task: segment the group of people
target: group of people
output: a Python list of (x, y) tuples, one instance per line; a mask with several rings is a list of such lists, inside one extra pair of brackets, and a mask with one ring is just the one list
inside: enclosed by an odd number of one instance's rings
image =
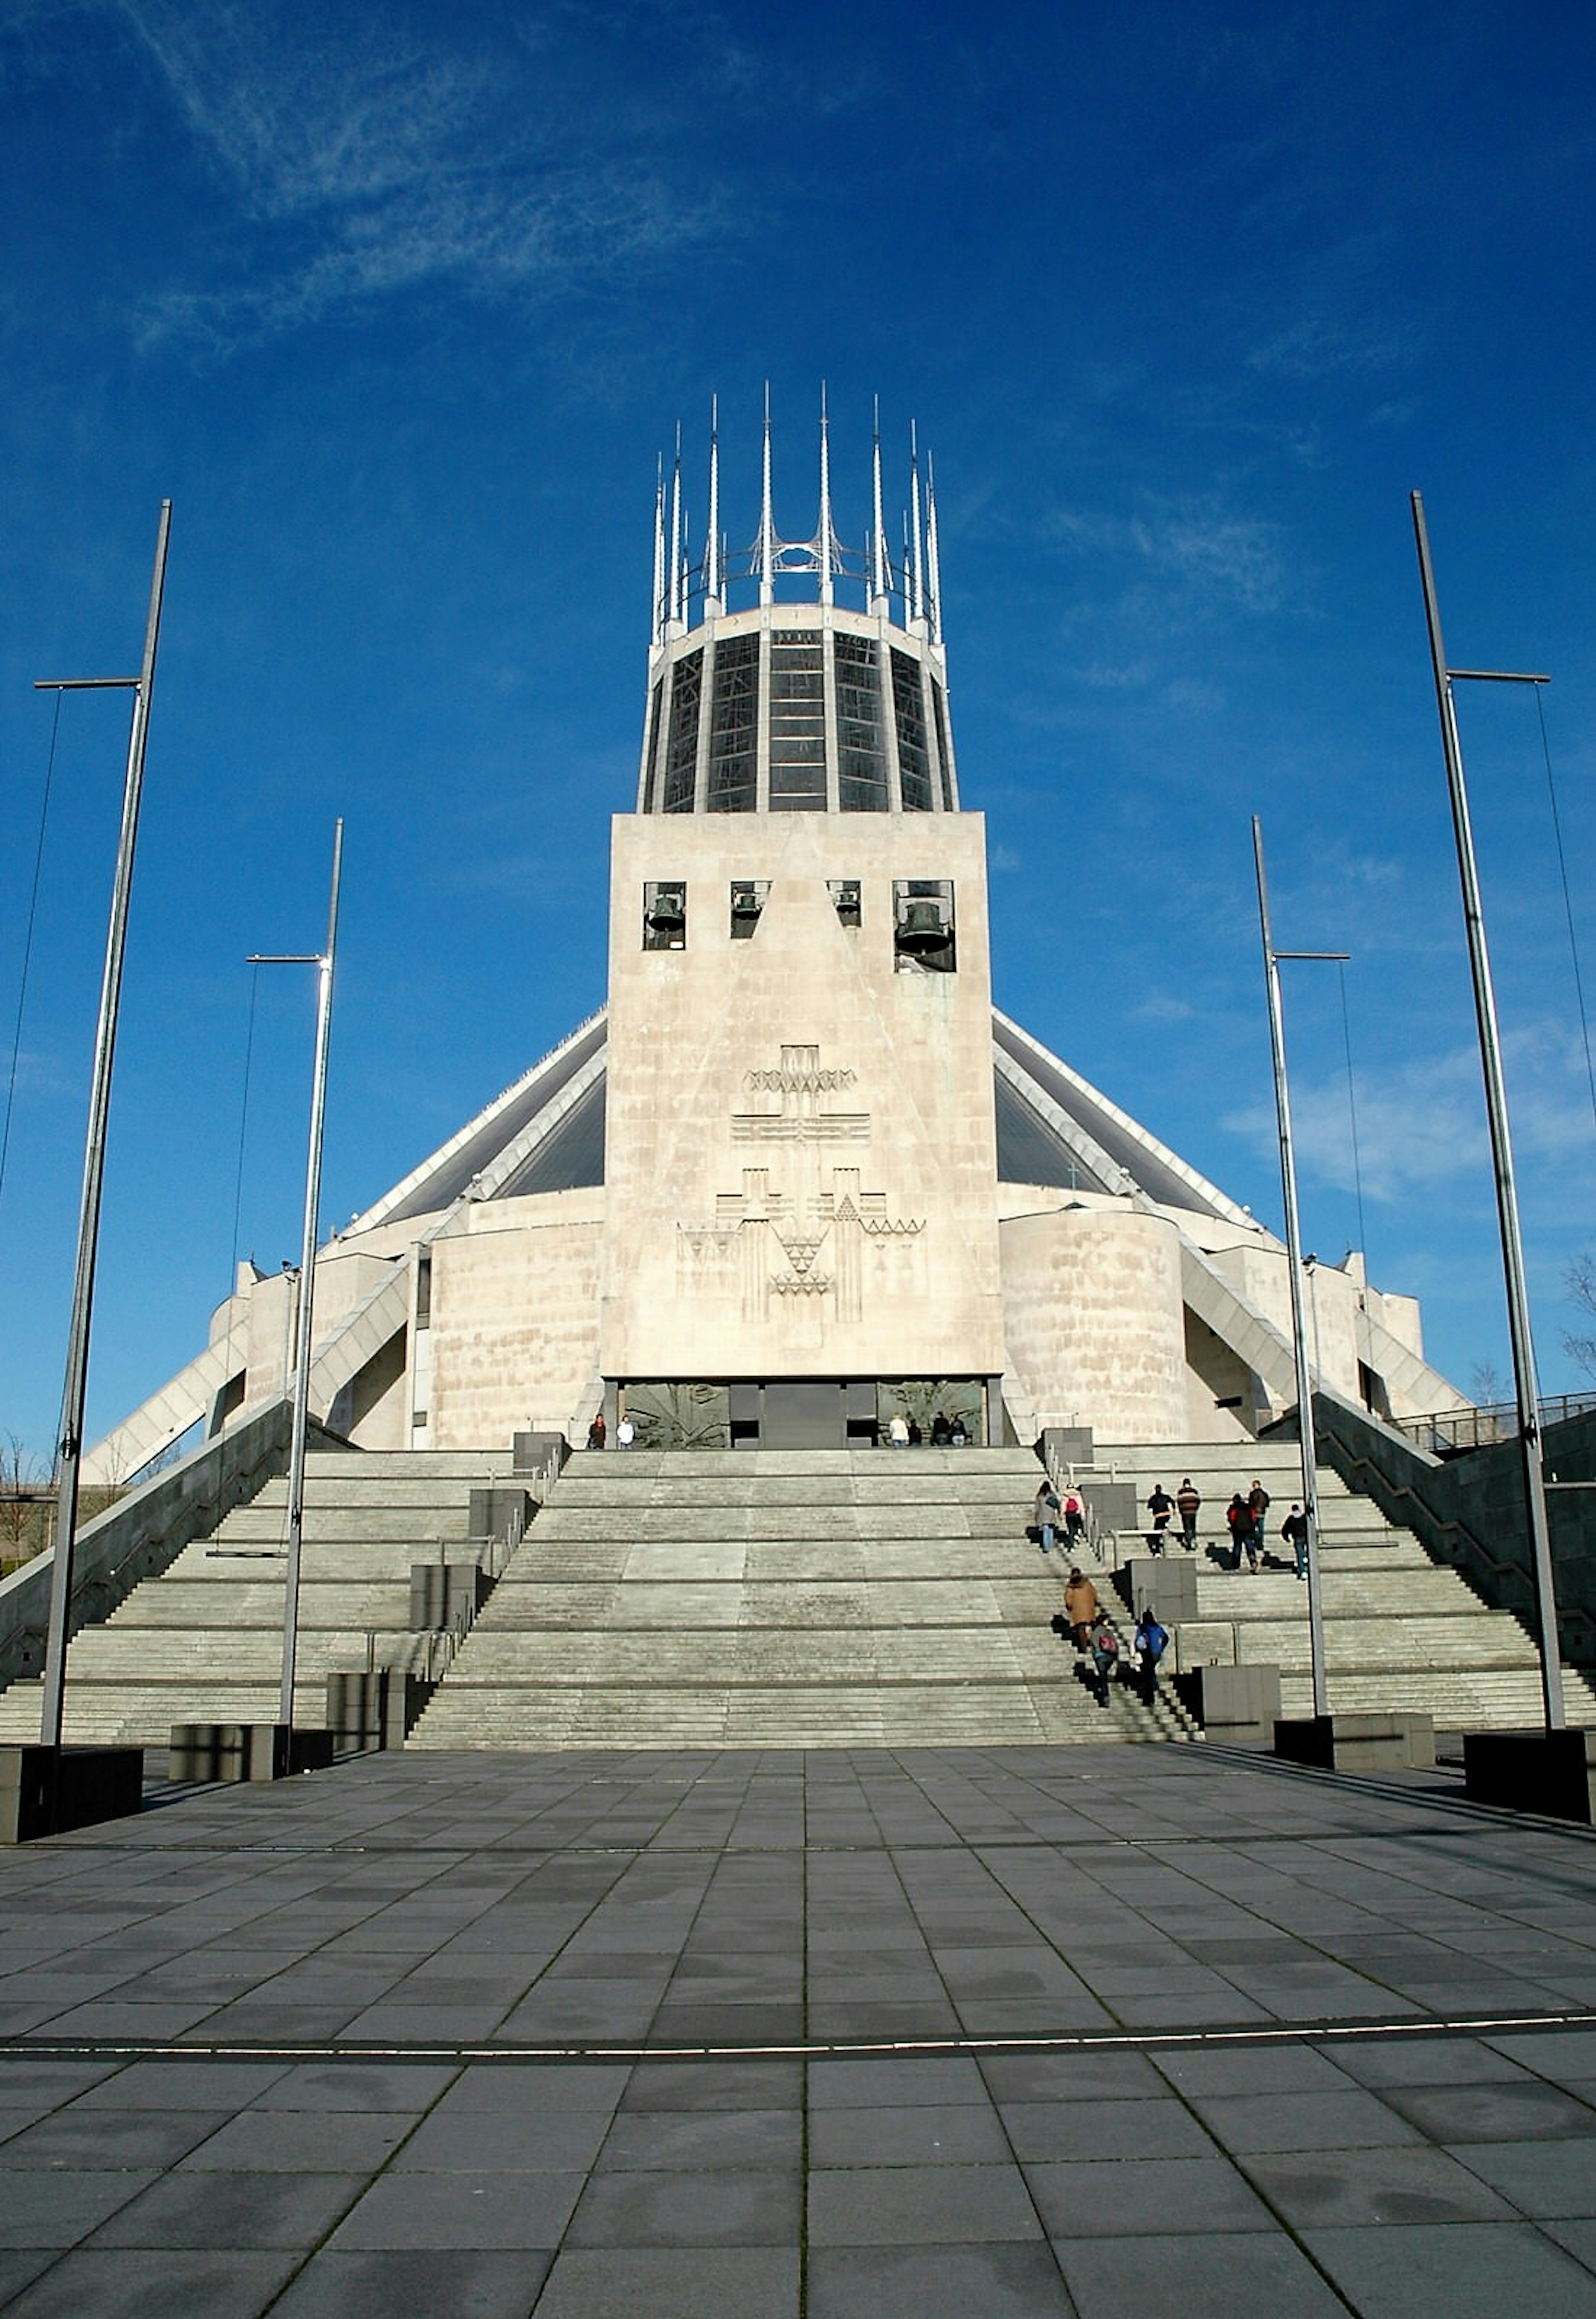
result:
[[(591, 1421), (588, 1431), (586, 1447), (591, 1450), (602, 1450), (607, 1447), (608, 1430), (605, 1417), (601, 1411)], [(632, 1447), (636, 1437), (636, 1429), (630, 1418), (623, 1414), (616, 1426), (616, 1443), (618, 1449), (627, 1450)]]
[[(1265, 1542), (1270, 1494), (1256, 1476), (1247, 1493), (1234, 1492), (1225, 1514), (1233, 1548), (1232, 1568), (1240, 1570), (1244, 1557), (1250, 1573), (1258, 1573)], [(1188, 1551), (1196, 1551), (1201, 1494), (1190, 1476), (1186, 1476), (1173, 1498), (1159, 1482), (1145, 1502), (1151, 1522), (1146, 1536), (1150, 1552), (1157, 1557), (1164, 1553), (1172, 1518), (1178, 1512), (1182, 1527), (1182, 1543)], [(1293, 1549), (1298, 1580), (1306, 1575), (1309, 1523), (1302, 1504), (1295, 1501), (1281, 1527), (1281, 1536)]]
[[(1256, 1479), (1245, 1498), (1240, 1492), (1234, 1493), (1225, 1516), (1235, 1545), (1231, 1567), (1240, 1570), (1244, 1556), (1250, 1573), (1257, 1575), (1264, 1549), (1269, 1494)], [(1279, 1529), (1282, 1539), (1292, 1548), (1296, 1579), (1303, 1582), (1307, 1576), (1310, 1522), (1301, 1502), (1294, 1502)]]
[(1145, 1607), (1136, 1625), (1129, 1656), (1123, 1652), (1118, 1632), (1104, 1610), (1093, 1582), (1076, 1566), (1070, 1569), (1065, 1590), (1065, 1610), (1050, 1620), (1055, 1633), (1070, 1640), (1081, 1656), (1080, 1671), (1101, 1707), (1107, 1708), (1110, 1684), (1116, 1680), (1134, 1687), (1150, 1706), (1156, 1696), (1158, 1666), (1168, 1647), (1168, 1637), (1150, 1605)]
[(1173, 1497), (1158, 1482), (1146, 1502), (1152, 1523), (1146, 1536), (1150, 1552), (1156, 1556), (1163, 1554), (1172, 1517), (1178, 1512), (1182, 1526), (1182, 1543), (1188, 1551), (1195, 1551), (1197, 1544), (1197, 1522), (1203, 1498), (1190, 1476), (1186, 1476)]
[[(938, 1411), (931, 1421), (930, 1445), (940, 1447), (965, 1447), (969, 1436), (962, 1418), (956, 1416), (951, 1421), (943, 1412)], [(900, 1410), (892, 1416), (888, 1428), (888, 1439), (892, 1448), (906, 1448), (923, 1445), (925, 1438), (918, 1421)]]
[(1062, 1501), (1050, 1481), (1045, 1478), (1036, 1492), (1033, 1525), (1042, 1555), (1050, 1555), (1061, 1526), (1072, 1551), (1086, 1534), (1086, 1516), (1080, 1499), (1073, 1490), (1067, 1490)]

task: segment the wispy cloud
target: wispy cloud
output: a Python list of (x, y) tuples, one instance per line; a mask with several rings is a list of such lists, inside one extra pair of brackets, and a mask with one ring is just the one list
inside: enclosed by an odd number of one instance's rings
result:
[(628, 120), (612, 106), (602, 134), (550, 59), (519, 40), (497, 51), (415, 43), (389, 16), (284, 16), (279, 6), (176, 0), (118, 0), (193, 139), (209, 158), (237, 212), (241, 231), (210, 280), (172, 287), (149, 309), (149, 335), (192, 334), (221, 346), (273, 335), (339, 309), (437, 281), (482, 295), (545, 296), (592, 283), (728, 230), (712, 187), (681, 185), (657, 112), (645, 104)]
[(1196, 1010), (1192, 1003), (1173, 994), (1163, 992), (1150, 992), (1131, 1011), (1133, 1019), (1169, 1024), (1187, 1022), (1194, 1018)]
[(1267, 613), (1279, 608), (1286, 592), (1287, 561), (1278, 527), (1260, 518), (1232, 511), (1216, 496), (1152, 502), (1126, 516), (1069, 507), (1054, 510), (1047, 526), (1053, 538), (1087, 556), (1129, 564), (1148, 578), (1184, 596), (1192, 607), (1220, 606)]
[(1307, 309), (1284, 323), (1247, 355), (1249, 368), (1267, 377), (1300, 380), (1327, 378), (1348, 380), (1369, 376), (1407, 365), (1413, 350), (1402, 332), (1378, 329), (1357, 311), (1339, 311), (1331, 305)]
[[(1356, 1075), (1357, 1156), (1364, 1192), (1386, 1203), (1491, 1169), (1478, 1051), (1471, 1044), (1442, 1055)], [(1572, 1187), (1590, 1188), (1596, 1168), (1596, 1132), (1581, 1042), (1561, 1026), (1545, 1025), (1518, 1033), (1504, 1044), (1515, 1153), (1519, 1160), (1580, 1171)], [(1348, 1087), (1344, 1078), (1303, 1083), (1294, 1077), (1291, 1103), (1294, 1138), (1302, 1168), (1342, 1190), (1353, 1189), (1356, 1182)], [(1224, 1114), (1221, 1123), (1262, 1155), (1276, 1150), (1277, 1130), (1273, 1106), (1258, 1105)]]

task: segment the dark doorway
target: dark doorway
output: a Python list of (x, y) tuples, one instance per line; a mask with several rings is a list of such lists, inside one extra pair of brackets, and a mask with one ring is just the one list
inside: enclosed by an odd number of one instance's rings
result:
[(837, 1381), (781, 1381), (765, 1383), (760, 1444), (765, 1449), (838, 1448), (847, 1446), (843, 1388)]

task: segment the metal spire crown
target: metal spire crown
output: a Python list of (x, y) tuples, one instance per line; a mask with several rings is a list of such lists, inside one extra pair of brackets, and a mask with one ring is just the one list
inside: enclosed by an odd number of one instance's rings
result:
[(749, 548), (733, 556), (721, 527), (718, 398), (712, 398), (708, 466), (708, 510), (702, 560), (690, 563), (682, 483), (681, 431), (679, 424), (668, 495), (662, 459), (656, 479), (651, 645), (656, 649), (699, 619), (713, 618), (731, 610), (734, 588), (747, 604), (774, 605), (780, 581), (813, 575), (820, 605), (835, 603), (839, 583), (861, 594), (864, 610), (892, 618), (895, 599), (901, 624), (938, 646), (942, 642), (939, 536), (934, 480), (928, 456), (923, 504), (917, 428), (910, 428), (909, 505), (904, 512), (902, 554), (892, 556), (884, 518), (879, 397), (872, 427), (872, 519), (860, 550), (844, 546), (834, 523), (828, 406), (824, 383), (820, 395), (818, 508), (816, 531), (810, 538), (785, 539), (774, 520), (770, 390), (766, 383), (762, 421), (761, 505), (758, 529)]

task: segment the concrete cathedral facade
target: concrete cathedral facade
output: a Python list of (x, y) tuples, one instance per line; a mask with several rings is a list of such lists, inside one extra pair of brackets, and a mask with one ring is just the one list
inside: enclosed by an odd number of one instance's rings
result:
[[(1294, 1399), (1285, 1247), (1249, 1214), (992, 1005), (984, 818), (961, 808), (949, 708), (935, 498), (913, 461), (904, 555), (888, 556), (879, 442), (873, 465), (873, 523), (861, 555), (834, 534), (825, 420), (816, 536), (786, 542), (773, 525), (769, 416), (758, 540), (735, 573), (720, 540), (718, 446), (711, 439), (708, 539), (693, 564), (683, 537), (680, 469), (656, 497), (653, 627), (636, 808), (612, 821), (608, 1004), (321, 1249), (315, 1267), (313, 1413), (365, 1448), (492, 1447), (527, 1429), (582, 1438), (600, 1409), (662, 1446), (830, 1446), (877, 1439), (894, 1412), (961, 1421), (973, 1440), (1032, 1439), (1044, 1425), (1087, 1425), (1107, 1441), (1244, 1439)], [(297, 1279), (244, 1268), (196, 1358), (95, 1448), (88, 1472), (125, 1476), (196, 1425), (213, 1434), (285, 1392)], [(1312, 1274), (1312, 1355), (1325, 1384), (1388, 1416), (1465, 1405), (1424, 1359), (1417, 1303), (1371, 1287), (1357, 1255)]]

